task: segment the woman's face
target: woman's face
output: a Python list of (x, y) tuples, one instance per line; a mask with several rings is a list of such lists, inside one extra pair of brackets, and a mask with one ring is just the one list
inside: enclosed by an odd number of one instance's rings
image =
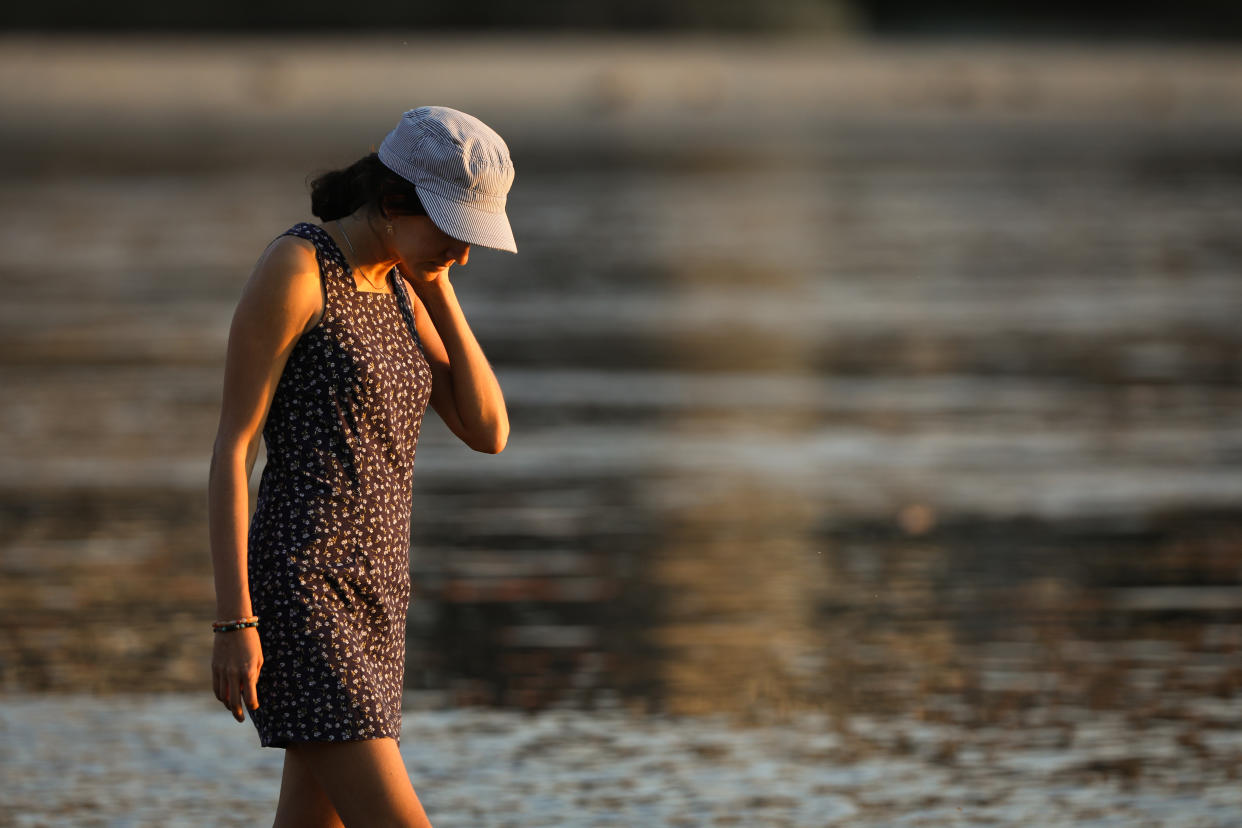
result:
[(412, 216), (392, 216), (393, 233), (388, 239), (390, 250), (398, 257), (402, 271), (412, 278), (432, 281), (455, 264), (464, 266), (468, 260), (471, 245), (443, 233), (426, 215)]

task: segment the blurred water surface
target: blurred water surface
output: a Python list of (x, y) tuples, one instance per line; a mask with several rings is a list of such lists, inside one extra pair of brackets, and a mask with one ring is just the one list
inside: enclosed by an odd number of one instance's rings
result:
[[(1242, 717), (1195, 714), (1203, 699), (1232, 700), (1242, 687), (1242, 327), (1242, 165), (1237, 66), (1181, 80), (1160, 55), (1065, 60), (1122, 114), (970, 104), (993, 87), (957, 62), (884, 74), (894, 54), (842, 57), (889, 97), (886, 110), (866, 95), (817, 120), (793, 111), (770, 129), (713, 130), (642, 107), (643, 74), (588, 74), (586, 103), (564, 115), (589, 142), (568, 141), (548, 105), (523, 119), (520, 104), (473, 110), (509, 135), (518, 173), (509, 207), (521, 254), (475, 251), (453, 283), (509, 399), (513, 435), (501, 456), (474, 455), (435, 421), (424, 430), (416, 464), (407, 689), (430, 700), (521, 708), (626, 706), (679, 713), (728, 712), (761, 718), (796, 710), (909, 715), (968, 724), (1057, 720), (1061, 710), (1108, 709), (1236, 729)], [(269, 239), (308, 215), (307, 173), (349, 161), (380, 139), (400, 109), (370, 117), (362, 144), (336, 120), (315, 136), (251, 107), (208, 96), (218, 148), (180, 158), (160, 138), (179, 134), (181, 111), (127, 134), (114, 122), (101, 140), (10, 122), (0, 210), (0, 417), (5, 431), (0, 491), (0, 687), (10, 691), (210, 690), (208, 617), (214, 613), (204, 494), (230, 316), (250, 267)], [(911, 79), (945, 92), (939, 117), (909, 118), (900, 89)], [(700, 100), (711, 126), (744, 121), (719, 74)], [(32, 113), (40, 103), (10, 70), (5, 94)], [(1041, 101), (1040, 61), (1028, 57), (1027, 101)], [(1171, 80), (1151, 91), (1135, 66)]]

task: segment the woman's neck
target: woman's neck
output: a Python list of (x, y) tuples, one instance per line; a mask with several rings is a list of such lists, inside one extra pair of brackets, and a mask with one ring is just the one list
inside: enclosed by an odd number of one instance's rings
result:
[(366, 286), (359, 284), (359, 289), (381, 292), (390, 292), (385, 280), (388, 273), (398, 263), (398, 259), (389, 252), (380, 233), (374, 228), (374, 218), (362, 210), (325, 224), (325, 230), (332, 234), (342, 252), (346, 254), (351, 267)]

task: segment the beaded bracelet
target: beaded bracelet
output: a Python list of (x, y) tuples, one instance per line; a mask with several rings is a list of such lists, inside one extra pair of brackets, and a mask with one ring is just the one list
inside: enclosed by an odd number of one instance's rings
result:
[(254, 620), (250, 621), (239, 622), (223, 626), (213, 626), (213, 632), (218, 633), (231, 631), (258, 626), (258, 620)]
[(229, 631), (246, 627), (257, 626), (260, 617), (256, 615), (251, 615), (245, 617), (228, 621), (215, 621), (212, 626), (214, 632)]
[(223, 626), (235, 623), (258, 620), (259, 616), (254, 614), (232, 620), (222, 621), (217, 621), (213, 622), (213, 626)]

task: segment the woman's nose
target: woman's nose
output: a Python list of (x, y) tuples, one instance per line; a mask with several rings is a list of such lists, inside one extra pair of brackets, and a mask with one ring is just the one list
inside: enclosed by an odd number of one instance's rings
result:
[(458, 265), (463, 266), (467, 264), (470, 250), (470, 243), (464, 243), (456, 249), (455, 255)]

